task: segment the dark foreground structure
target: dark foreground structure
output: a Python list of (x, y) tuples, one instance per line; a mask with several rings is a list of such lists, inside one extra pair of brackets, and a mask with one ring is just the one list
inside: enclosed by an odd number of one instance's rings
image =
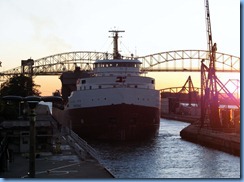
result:
[[(48, 110), (48, 106), (44, 105), (40, 105), (37, 109), (37, 118), (36, 123), (38, 123), (36, 128), (37, 132), (36, 138), (38, 139), (36, 144), (37, 148), (35, 155), (35, 178), (93, 178), (113, 178), (113, 175), (99, 162), (97, 158), (90, 154), (90, 150), (96, 153), (92, 148), (88, 151), (80, 144), (85, 143), (85, 147), (90, 147), (85, 141), (79, 142), (80, 138), (76, 137), (74, 140), (70, 130), (70, 132), (59, 127)], [(24, 137), (19, 134), (19, 128), (25, 129), (27, 130), (28, 121), (18, 121), (18, 127), (14, 127), (12, 124), (17, 122), (17, 121), (9, 121), (8, 125), (3, 121), (1, 126), (9, 126), (11, 123), (11, 127), (7, 129), (2, 127), (1, 134), (7, 134), (2, 131), (7, 131), (13, 130), (11, 131), (17, 135), (9, 135), (9, 131), (8, 134), (8, 141), (4, 137), (1, 143), (1, 157), (0, 178), (29, 178), (29, 149), (27, 143), (28, 143), (29, 135)], [(45, 129), (47, 133), (43, 133)]]
[[(99, 164), (97, 160), (90, 156), (87, 156), (85, 160), (81, 160), (72, 147), (68, 145), (67, 140), (63, 138), (59, 141), (61, 142), (60, 149), (56, 154), (49, 152), (43, 153), (39, 153), (39, 155), (36, 159), (36, 169), (35, 178), (67, 178), (67, 179), (72, 178), (80, 178), (84, 179), (88, 178), (90, 179), (105, 178), (113, 178), (112, 174), (107, 171), (103, 166)], [(28, 166), (29, 160), (27, 155), (23, 154), (15, 154), (11, 162), (10, 161), (9, 169), (3, 172), (0, 172), (0, 178), (28, 178)]]

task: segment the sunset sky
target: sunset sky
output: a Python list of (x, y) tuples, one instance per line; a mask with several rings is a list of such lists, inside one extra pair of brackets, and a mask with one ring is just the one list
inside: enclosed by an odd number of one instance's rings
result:
[[(132, 53), (137, 56), (141, 56), (156, 53), (175, 50), (195, 49), (206, 50), (207, 46), (204, 0), (93, 0), (0, 0), (0, 60), (3, 64), (0, 68), (0, 72), (16, 67), (20, 66), (21, 60), (31, 58), (35, 60), (40, 58), (59, 53), (78, 51), (89, 51), (112, 52), (111, 40), (108, 31), (112, 29), (117, 29), (124, 30), (122, 41), (123, 45), (120, 49), (122, 55), (128, 55)], [(213, 37), (213, 42), (217, 42), (218, 51), (240, 57), (240, 1), (236, 0), (209, 0), (211, 22)], [(148, 75), (156, 78), (157, 89), (176, 86), (182, 86), (190, 74), (196, 86), (200, 86), (200, 74), (194, 73), (154, 73)], [(49, 95), (56, 89), (60, 89), (61, 84), (57, 77), (46, 77), (40, 76), (35, 79), (35, 83), (41, 85), (40, 91), (45, 95)], [(222, 75), (219, 76), (224, 79), (240, 76), (237, 74)]]

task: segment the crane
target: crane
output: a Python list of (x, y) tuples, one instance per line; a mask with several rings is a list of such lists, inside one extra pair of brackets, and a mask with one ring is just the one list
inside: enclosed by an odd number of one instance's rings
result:
[[(215, 42), (213, 45), (212, 36), (211, 24), (210, 15), (209, 4), (208, 0), (205, 0), (205, 5), (206, 27), (208, 45), (209, 57), (210, 62), (208, 67), (204, 64), (204, 60), (202, 61), (201, 70), (201, 125), (203, 125), (205, 121), (210, 121), (210, 126), (214, 128), (217, 128), (221, 126), (219, 112), (218, 95), (217, 84), (217, 80), (215, 66), (216, 57), (217, 45)], [(206, 76), (205, 72), (206, 70), (207, 74)]]

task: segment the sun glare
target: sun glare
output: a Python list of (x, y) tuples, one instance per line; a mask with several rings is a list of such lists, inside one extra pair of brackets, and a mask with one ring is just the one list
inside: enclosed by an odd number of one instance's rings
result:
[(224, 73), (220, 73), (218, 76), (218, 77), (228, 90), (231, 93), (238, 97), (240, 97), (240, 73), (227, 73), (229, 74)]

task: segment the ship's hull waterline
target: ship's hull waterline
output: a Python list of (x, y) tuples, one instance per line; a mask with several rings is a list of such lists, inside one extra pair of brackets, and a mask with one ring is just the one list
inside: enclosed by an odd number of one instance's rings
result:
[(80, 136), (80, 137), (88, 139), (113, 140), (135, 140), (151, 138), (157, 135), (159, 131), (159, 119), (160, 121), (159, 113), (159, 109), (157, 108), (125, 104), (120, 104), (118, 105), (104, 106), (88, 108), (83, 108), (71, 109), (67, 110), (69, 117), (69, 124), (72, 130)]

